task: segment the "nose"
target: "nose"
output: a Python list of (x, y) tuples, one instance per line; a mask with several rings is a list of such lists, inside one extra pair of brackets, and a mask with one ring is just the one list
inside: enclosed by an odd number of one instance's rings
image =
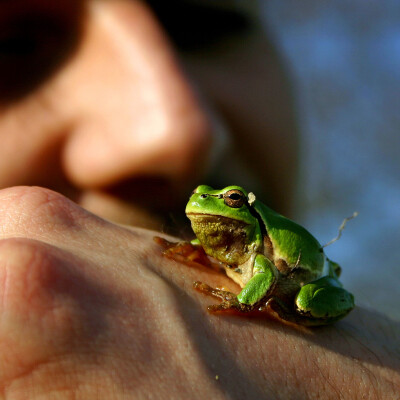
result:
[(142, 2), (117, 0), (113, 2), (93, 2), (87, 12), (88, 23), (81, 45), (63, 77), (61, 92), (69, 95), (64, 101), (65, 113), (70, 113), (72, 122), (71, 133), (67, 136), (62, 156), (63, 168), (73, 183), (82, 187), (96, 187), (113, 184), (124, 179), (140, 176), (159, 176), (175, 182), (185, 181), (206, 163), (211, 141), (210, 124), (197, 99), (193, 90), (179, 67), (170, 44), (151, 12)]

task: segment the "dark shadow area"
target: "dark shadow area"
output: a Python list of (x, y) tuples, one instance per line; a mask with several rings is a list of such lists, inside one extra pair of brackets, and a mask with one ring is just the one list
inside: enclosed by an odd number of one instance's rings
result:
[(229, 7), (218, 2), (211, 2), (176, 0), (165, 1), (161, 0), (147, 0), (153, 11), (161, 22), (176, 46), (182, 51), (189, 51), (198, 50), (211, 45), (214, 45), (222, 40), (235, 34), (242, 34), (252, 29), (252, 22), (250, 17), (238, 7), (234, 7), (234, 3)]
[(190, 191), (184, 193), (177, 189), (177, 185), (166, 178), (161, 176), (146, 176), (142, 175), (131, 179), (126, 179), (104, 189), (105, 192), (136, 206), (140, 209), (148, 210), (162, 222), (162, 226), (158, 229), (164, 233), (189, 240), (194, 236), (184, 210), (190, 194)]
[(84, 15), (84, 0), (62, 0), (53, 4), (44, 2), (41, 6), (27, 1), (21, 1), (8, 5), (2, 5), (0, 11), (0, 104), (7, 104), (13, 102), (30, 93), (53, 75), (74, 53), (78, 47), (82, 36)]

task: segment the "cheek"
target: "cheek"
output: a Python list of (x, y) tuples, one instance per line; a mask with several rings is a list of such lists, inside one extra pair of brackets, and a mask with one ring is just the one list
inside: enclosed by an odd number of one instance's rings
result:
[(59, 162), (58, 155), (62, 140), (67, 129), (66, 122), (58, 118), (57, 114), (43, 95), (35, 95), (34, 97), (18, 103), (0, 113), (0, 184), (0, 188), (25, 184), (38, 184), (45, 185), (53, 180), (59, 173)]

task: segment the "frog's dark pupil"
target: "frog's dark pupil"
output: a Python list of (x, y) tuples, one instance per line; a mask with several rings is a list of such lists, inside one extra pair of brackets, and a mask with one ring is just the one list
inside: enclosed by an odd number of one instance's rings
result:
[(238, 208), (242, 207), (245, 202), (245, 198), (243, 194), (243, 193), (238, 190), (232, 189), (234, 190), (227, 191), (224, 196), (224, 201), (227, 206), (234, 208)]
[(202, 194), (201, 193), (200, 198), (205, 199), (207, 196), (207, 194)]

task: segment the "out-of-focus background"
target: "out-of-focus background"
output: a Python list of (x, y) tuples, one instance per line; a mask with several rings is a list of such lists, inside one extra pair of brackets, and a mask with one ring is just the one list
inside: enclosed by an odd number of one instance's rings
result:
[(261, 3), (266, 28), (286, 59), (292, 77), (301, 131), (301, 173), (296, 210), (296, 219), (305, 225), (324, 244), (335, 236), (343, 219), (357, 210), (359, 217), (349, 222), (340, 240), (326, 249), (327, 255), (343, 266), (342, 283), (355, 294), (357, 304), (373, 308), (385, 313), (396, 320), (400, 319), (400, 63), (400, 2), (396, 0), (373, 1), (355, 0), (324, 2), (317, 0), (270, 0)]

